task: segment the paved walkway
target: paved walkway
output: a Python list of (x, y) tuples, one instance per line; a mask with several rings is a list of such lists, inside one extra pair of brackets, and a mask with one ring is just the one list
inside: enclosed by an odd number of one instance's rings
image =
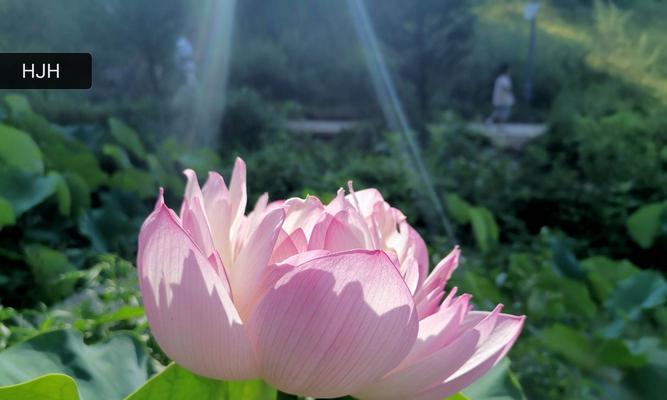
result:
[[(493, 142), (502, 147), (520, 148), (532, 139), (544, 133), (548, 127), (544, 124), (524, 123), (509, 123), (501, 125), (496, 124), (470, 123), (469, 128), (491, 138)], [(297, 132), (304, 132), (325, 137), (332, 137), (344, 130), (351, 129), (361, 121), (347, 120), (289, 120), (286, 125), (288, 129)]]
[(544, 124), (520, 123), (509, 123), (501, 125), (495, 124), (488, 125), (481, 123), (472, 123), (468, 126), (474, 130), (479, 132), (490, 138), (495, 143), (500, 146), (515, 148), (520, 148), (532, 139), (546, 132), (548, 126)]
[(327, 137), (334, 136), (342, 131), (352, 128), (360, 122), (358, 121), (332, 120), (288, 120), (286, 126), (288, 129), (296, 132), (304, 132)]

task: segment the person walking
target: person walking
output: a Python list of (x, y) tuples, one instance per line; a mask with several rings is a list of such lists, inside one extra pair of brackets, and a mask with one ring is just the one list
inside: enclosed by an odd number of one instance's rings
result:
[(509, 64), (505, 63), (500, 66), (498, 75), (495, 80), (492, 99), (492, 103), (494, 108), (492, 113), (486, 120), (486, 124), (498, 123), (501, 130), (504, 123), (508, 121), (511, 114), (511, 110), (515, 100), (512, 87), (511, 74), (511, 70)]

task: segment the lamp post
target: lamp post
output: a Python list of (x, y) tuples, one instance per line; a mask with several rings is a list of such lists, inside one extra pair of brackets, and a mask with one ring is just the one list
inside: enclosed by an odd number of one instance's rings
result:
[(525, 5), (523, 14), (526, 20), (530, 21), (530, 35), (525, 77), (524, 88), (524, 100), (527, 105), (530, 104), (532, 97), (532, 78), (534, 66), (534, 59), (536, 36), (536, 18), (539, 7), (539, 3), (536, 1), (532, 1)]

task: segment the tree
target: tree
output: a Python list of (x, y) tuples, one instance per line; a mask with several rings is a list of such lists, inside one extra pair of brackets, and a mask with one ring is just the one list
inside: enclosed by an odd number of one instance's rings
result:
[(471, 0), (444, 1), (440, 0), (423, 0), (408, 2), (397, 0), (370, 0), (369, 9), (380, 39), (383, 43), (394, 67), (394, 77), (397, 82), (404, 82), (401, 95), (409, 100), (407, 104), (418, 126), (429, 120), (434, 109), (434, 99), (439, 92), (446, 93), (453, 83), (450, 78), (463, 68), (463, 63), (470, 47), (473, 31), (473, 17), (470, 11)]

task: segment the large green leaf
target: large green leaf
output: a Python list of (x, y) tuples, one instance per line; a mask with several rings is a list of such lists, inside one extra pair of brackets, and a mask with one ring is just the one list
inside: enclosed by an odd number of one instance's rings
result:
[(541, 331), (541, 339), (546, 348), (561, 355), (576, 365), (585, 369), (590, 369), (595, 365), (595, 361), (592, 356), (593, 351), (593, 347), (589, 340), (584, 333), (561, 324), (556, 324)]
[(626, 225), (629, 234), (634, 241), (642, 248), (650, 248), (659, 232), (662, 215), (666, 208), (663, 203), (653, 203), (644, 206), (632, 213), (627, 220)]
[(45, 168), (63, 173), (75, 173), (80, 175), (93, 190), (106, 181), (106, 176), (100, 167), (96, 155), (88, 149), (84, 143), (68, 136), (58, 128), (52, 125), (44, 117), (33, 112), (27, 112), (17, 115), (13, 115), (12, 123), (19, 128), (29, 133), (43, 152)]
[(142, 160), (146, 158), (146, 152), (137, 132), (133, 129), (118, 119), (112, 117), (108, 120), (109, 124), (111, 135), (134, 156)]
[(518, 380), (510, 369), (510, 360), (505, 358), (482, 377), (476, 381), (470, 386), (462, 391), (464, 395), (473, 400), (523, 400), (526, 398)]
[(8, 200), (0, 196), (0, 228), (7, 225), (13, 225), (16, 221), (15, 215), (11, 204)]
[(272, 388), (260, 380), (244, 381), (235, 381), (225, 382), (202, 377), (196, 375), (175, 364), (171, 364), (164, 371), (153, 377), (143, 386), (129, 396), (126, 400), (182, 400), (199, 399), (222, 400), (234, 400), (238, 399), (249, 400), (267, 400), (276, 398), (276, 390)]
[(16, 384), (49, 373), (63, 373), (74, 378), (78, 386), (82, 399), (87, 400), (106, 399), (111, 400), (123, 398), (145, 382), (150, 372), (149, 360), (144, 345), (133, 335), (125, 333), (114, 334), (107, 341), (88, 346), (79, 332), (70, 330), (60, 330), (41, 334), (0, 353), (0, 385)]
[(12, 205), (13, 211), (16, 218), (28, 210), (45, 200), (56, 192), (59, 182), (58, 174), (50, 174), (46, 176), (37, 175), (13, 168), (6, 169), (0, 169), (0, 192), (5, 199)]
[(562, 296), (562, 302), (567, 308), (568, 313), (576, 312), (581, 314), (590, 319), (594, 317), (597, 310), (597, 306), (593, 301), (586, 286), (582, 283), (571, 279), (564, 278), (558, 283), (559, 287), (559, 291)]
[(647, 363), (647, 358), (646, 354), (633, 354), (626, 343), (622, 340), (617, 338), (605, 339), (597, 346), (595, 355), (597, 360), (600, 364), (622, 367), (630, 367), (635, 368), (643, 366)]
[(633, 275), (619, 283), (609, 298), (605, 305), (612, 310), (621, 312), (633, 319), (639, 317), (642, 310), (653, 308), (665, 303), (667, 300), (667, 283), (659, 272), (646, 270)]
[(0, 124), (0, 167), (7, 166), (18, 168), (30, 173), (41, 174), (44, 172), (44, 167), (42, 154), (39, 148), (32, 138), (26, 133), (6, 125)]
[(583, 332), (560, 324), (556, 324), (543, 330), (541, 334), (542, 341), (546, 348), (562, 356), (583, 369), (592, 370), (601, 366), (634, 367), (640, 367), (646, 364), (648, 357), (644, 354), (635, 354), (622, 339), (615, 338), (607, 339), (600, 337), (591, 338)]
[(581, 265), (586, 272), (589, 280), (598, 299), (603, 302), (607, 299), (619, 282), (641, 271), (633, 264), (626, 260), (617, 261), (601, 256), (595, 256), (582, 261)]
[(23, 383), (0, 387), (0, 400), (78, 400), (79, 396), (75, 382), (71, 377), (61, 374), (47, 374)]

